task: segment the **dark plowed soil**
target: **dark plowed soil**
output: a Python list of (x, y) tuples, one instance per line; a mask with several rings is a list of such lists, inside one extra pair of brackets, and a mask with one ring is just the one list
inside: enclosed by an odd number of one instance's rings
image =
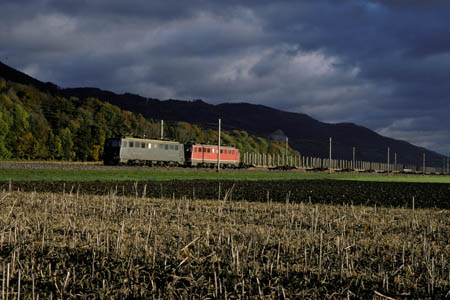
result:
[(223, 199), (227, 193), (228, 199), (233, 200), (293, 202), (310, 202), (314, 203), (368, 205), (404, 207), (411, 207), (414, 199), (415, 208), (427, 208), (434, 207), (444, 209), (450, 209), (450, 185), (435, 183), (408, 183), (317, 180), (262, 181), (215, 181), (193, 180), (191, 181), (180, 181), (158, 182), (153, 181), (134, 183), (136, 182), (12, 182), (10, 187), (9, 182), (0, 182), (0, 191), (14, 190), (44, 192), (55, 192), (93, 194), (105, 195), (112, 192), (118, 195), (124, 195), (142, 197), (158, 197), (198, 199)]

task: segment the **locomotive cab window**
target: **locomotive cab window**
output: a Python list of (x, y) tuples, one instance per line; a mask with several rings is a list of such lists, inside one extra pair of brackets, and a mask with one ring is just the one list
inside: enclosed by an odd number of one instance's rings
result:
[(127, 147), (127, 141), (122, 141), (121, 146), (122, 147)]
[(168, 146), (170, 145), (165, 144), (164, 147), (165, 145), (165, 150), (168, 150)]
[(174, 146), (176, 151), (178, 151), (178, 145), (176, 145)]
[(134, 147), (134, 144), (131, 140), (129, 143), (129, 147)]
[(207, 152), (210, 153), (211, 151), (210, 147), (209, 149), (208, 147)]
[(141, 148), (146, 148), (146, 143), (142, 143), (141, 146)]
[(120, 147), (120, 140), (113, 140), (110, 142), (111, 146), (112, 147)]

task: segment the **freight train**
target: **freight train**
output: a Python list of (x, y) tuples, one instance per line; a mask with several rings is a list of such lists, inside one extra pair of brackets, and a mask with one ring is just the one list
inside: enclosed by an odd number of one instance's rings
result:
[[(110, 138), (105, 141), (104, 154), (104, 165), (133, 164), (155, 166), (174, 166), (197, 167), (212, 167), (217, 166), (218, 161), (219, 147), (216, 145), (208, 145), (190, 142), (185, 144), (179, 142), (151, 139), (146, 139), (131, 137), (124, 137), (120, 138)], [(220, 166), (236, 168), (240, 166), (240, 155), (238, 149), (230, 146), (220, 146)]]

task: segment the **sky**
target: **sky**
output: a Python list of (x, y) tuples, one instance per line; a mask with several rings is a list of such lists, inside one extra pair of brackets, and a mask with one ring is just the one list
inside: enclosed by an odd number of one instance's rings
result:
[(95, 87), (120, 93), (128, 92), (151, 98), (188, 100), (201, 99), (212, 104), (228, 102), (246, 102), (265, 105), (286, 111), (303, 113), (327, 123), (350, 122), (367, 127), (383, 135), (408, 141), (446, 155), (450, 155), (450, 26), (450, 1), (397, 0), (316, 0), (312, 1), (256, 0), (189, 0), (129, 0), (2, 0), (0, 12), (0, 60), (42, 81), (50, 81), (62, 87)]

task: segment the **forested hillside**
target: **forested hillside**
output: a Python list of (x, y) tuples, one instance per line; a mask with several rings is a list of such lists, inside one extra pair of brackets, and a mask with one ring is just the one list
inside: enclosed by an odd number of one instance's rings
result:
[[(42, 92), (31, 86), (12, 82), (0, 78), (0, 159), (7, 159), (74, 160), (81, 161), (97, 161), (102, 159), (103, 147), (105, 138), (123, 135), (130, 135), (151, 138), (157, 138), (160, 134), (160, 120), (147, 120), (140, 114), (123, 110), (109, 103), (92, 98), (82, 99), (74, 97), (66, 98), (50, 91)], [(223, 132), (222, 143), (236, 146), (243, 152), (284, 153), (284, 145), (277, 142), (269, 142), (262, 138), (250, 136), (244, 131), (234, 130)], [(217, 143), (217, 132), (184, 122), (166, 123), (164, 134), (166, 138), (175, 139), (182, 142), (191, 141)]]

